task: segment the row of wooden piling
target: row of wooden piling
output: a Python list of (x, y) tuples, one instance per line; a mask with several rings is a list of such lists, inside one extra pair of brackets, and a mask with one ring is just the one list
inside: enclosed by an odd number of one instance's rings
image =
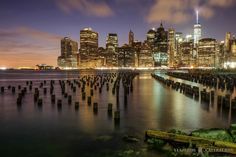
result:
[[(98, 90), (100, 95), (102, 92), (102, 88), (106, 88), (106, 91), (111, 91), (116, 97), (116, 103), (118, 104), (120, 103), (120, 99), (119, 95), (120, 91), (120, 83), (122, 83), (124, 90), (124, 104), (127, 105), (128, 103), (128, 96), (133, 90), (133, 85), (132, 81), (139, 73), (131, 72), (121, 72), (117, 73), (112, 73), (104, 75), (103, 74), (93, 75), (87, 75), (81, 76), (76, 79), (70, 80), (59, 80), (59, 89), (61, 90), (62, 98), (68, 99), (66, 104), (70, 105), (74, 104), (75, 110), (79, 110), (80, 103), (78, 101), (74, 102), (73, 101), (71, 93), (67, 93), (67, 89), (71, 88), (71, 92), (76, 93), (78, 89), (81, 90), (81, 95), (82, 101), (87, 101), (87, 105), (92, 105), (92, 101), (95, 91)], [(62, 99), (58, 99), (55, 94), (54, 88), (55, 80), (49, 80), (49, 85), (47, 80), (43, 80), (42, 82), (37, 82), (38, 86), (35, 85), (35, 82), (31, 81), (26, 81), (24, 85), (12, 86), (8, 85), (8, 89), (12, 91), (12, 94), (18, 93), (17, 100), (16, 99), (17, 106), (21, 107), (23, 105), (25, 96), (27, 90), (32, 91), (34, 103), (39, 107), (41, 107), (44, 105), (43, 98), (39, 95), (41, 90), (43, 95), (47, 95), (50, 93), (51, 98), (51, 103), (57, 105), (58, 109), (62, 109), (63, 103)], [(113, 110), (113, 103), (108, 103), (107, 113), (112, 114)], [(99, 106), (97, 102), (93, 102), (93, 112), (97, 114)], [(114, 112), (114, 118), (117, 122), (120, 118), (120, 111), (118, 110)], [(5, 87), (0, 88), (2, 95), (7, 91)], [(89, 93), (86, 92), (86, 88), (90, 88)], [(112, 86), (112, 88), (109, 87)]]
[(167, 75), (177, 78), (178, 78), (201, 84), (207, 87), (215, 88), (216, 89), (220, 89), (223, 91), (225, 90), (233, 92), (236, 86), (236, 74), (221, 74), (213, 73), (197, 72), (193, 73), (189, 72), (190, 73), (176, 72), (168, 72)]
[[(183, 83), (177, 82), (173, 82), (175, 81), (168, 79), (164, 79), (166, 78), (153, 74), (152, 73), (152, 77), (161, 82), (167, 86), (172, 88), (190, 97), (198, 100), (199, 98), (199, 92), (200, 92), (201, 100), (201, 102), (204, 102), (208, 104), (211, 102), (214, 102), (215, 94), (215, 90), (212, 90), (208, 92), (205, 88), (202, 91), (199, 91), (199, 87), (195, 86), (193, 86)], [(230, 101), (231, 103), (232, 109), (236, 109), (236, 98), (232, 99), (232, 102), (231, 99), (231, 95), (229, 94), (224, 95), (226, 96), (220, 96), (220, 94), (217, 98), (217, 103), (218, 105), (222, 105), (225, 107), (229, 108), (230, 106)]]

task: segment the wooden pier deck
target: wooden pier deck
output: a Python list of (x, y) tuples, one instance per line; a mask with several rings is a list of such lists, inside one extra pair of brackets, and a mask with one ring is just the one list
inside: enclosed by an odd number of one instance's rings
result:
[(222, 141), (214, 140), (198, 137), (191, 136), (185, 135), (181, 135), (172, 133), (164, 132), (166, 131), (151, 130), (147, 130), (146, 133), (146, 140), (152, 138), (161, 139), (167, 141), (179, 142), (185, 144), (190, 144), (194, 145), (198, 148), (200, 147), (205, 150), (215, 150), (216, 152), (218, 151), (223, 153), (236, 154), (236, 143)]

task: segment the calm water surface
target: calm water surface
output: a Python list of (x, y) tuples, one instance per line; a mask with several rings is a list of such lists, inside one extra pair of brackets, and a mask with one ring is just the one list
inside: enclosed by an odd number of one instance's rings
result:
[[(4, 156), (22, 156), (26, 157), (31, 156), (55, 156), (59, 157), (72, 156), (79, 156), (84, 157), (89, 156), (93, 157), (98, 156), (109, 156), (109, 152), (130, 148), (138, 149), (145, 147), (145, 143), (143, 142), (145, 129), (162, 129), (166, 130), (176, 128), (188, 131), (194, 129), (203, 128), (228, 127), (230, 123), (236, 122), (235, 112), (221, 106), (217, 106), (216, 103), (206, 104), (201, 103), (165, 86), (151, 77), (149, 72), (141, 72), (133, 81), (134, 90), (128, 97), (128, 105), (124, 107), (122, 89), (120, 96), (120, 104), (116, 104), (116, 97), (112, 95), (111, 90), (107, 92), (104, 85), (102, 95), (96, 90), (93, 98), (93, 102), (98, 102), (99, 107), (97, 115), (94, 113), (92, 106), (88, 106), (86, 101), (82, 101), (80, 90), (73, 94), (72, 92), (73, 101), (80, 101), (80, 107), (78, 111), (75, 111), (74, 106), (67, 105), (64, 97), (62, 97), (58, 81), (56, 81), (55, 88), (55, 93), (57, 98), (62, 98), (63, 104), (62, 109), (58, 110), (56, 105), (51, 105), (50, 95), (43, 95), (41, 90), (41, 96), (43, 99), (43, 107), (39, 108), (33, 101), (33, 93), (28, 91), (21, 107), (17, 107), (16, 102), (17, 94), (12, 94), (10, 90), (6, 90), (4, 94), (0, 94), (0, 153)], [(22, 85), (26, 87), (25, 80), (33, 80), (35, 88), (43, 80), (73, 79), (86, 74), (99, 74), (105, 71), (90, 71), (70, 72), (56, 71), (44, 72), (38, 71), (34, 72), (30, 71), (0, 71), (0, 86), (17, 85)], [(107, 104), (112, 102), (115, 110), (119, 108), (121, 115), (120, 124), (115, 125), (113, 118), (107, 115)], [(136, 135), (141, 141), (137, 144), (127, 144), (121, 139), (125, 135)], [(147, 156), (156, 156), (151, 151)], [(48, 81), (46, 87), (51, 87)], [(182, 80), (177, 81), (187, 82)]]

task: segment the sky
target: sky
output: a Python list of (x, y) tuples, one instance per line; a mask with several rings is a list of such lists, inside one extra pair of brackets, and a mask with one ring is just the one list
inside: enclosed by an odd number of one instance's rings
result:
[(79, 34), (80, 30), (86, 27), (90, 27), (94, 30), (99, 33), (99, 46), (105, 46), (106, 35), (109, 33), (118, 33), (119, 45), (121, 45), (128, 42), (128, 33), (131, 29), (135, 35), (135, 40), (143, 41), (146, 37), (146, 32), (151, 28), (157, 28), (162, 21), (165, 29), (173, 28), (178, 32), (182, 32), (185, 34), (191, 34), (193, 31), (193, 25), (196, 20), (195, 11), (199, 10), (199, 16), (203, 31), (203, 37), (208, 37), (215, 38), (219, 41), (224, 40), (225, 32), (230, 32), (236, 35), (236, 0), (0, 0), (0, 67), (24, 67), (29, 66), (33, 67), (37, 64), (43, 63), (55, 66), (57, 65), (57, 58), (60, 54), (60, 39), (67, 36), (79, 42)]

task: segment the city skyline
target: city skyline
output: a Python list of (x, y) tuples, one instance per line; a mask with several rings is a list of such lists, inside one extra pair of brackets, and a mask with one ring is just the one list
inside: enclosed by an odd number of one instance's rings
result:
[[(65, 1), (61, 0), (56, 2), (54, 1), (43, 1), (39, 4), (26, 0), (23, 2), (3, 1), (1, 7), (1, 17), (2, 21), (0, 25), (0, 52), (1, 56), (0, 63), (0, 67), (5, 66), (9, 67), (26, 66), (34, 66), (40, 63), (44, 63), (56, 66), (56, 59), (60, 51), (60, 41), (64, 36), (68, 36), (79, 43), (79, 31), (85, 27), (92, 27), (95, 31), (99, 33), (99, 46), (105, 47), (107, 33), (116, 33), (118, 36), (119, 45), (123, 45), (124, 43), (128, 43), (128, 33), (131, 29), (135, 35), (135, 40), (144, 41), (148, 30), (153, 27), (157, 28), (162, 20), (166, 29), (173, 28), (178, 32), (182, 32), (185, 34), (193, 34), (193, 25), (195, 22), (195, 9), (199, 8), (200, 14), (200, 22), (202, 26), (203, 33), (203, 37), (211, 37), (220, 40), (224, 40), (225, 32), (231, 32), (235, 35), (235, 29), (236, 23), (232, 20), (234, 16), (235, 1), (229, 0), (220, 1), (218, 0), (212, 0), (208, 2), (198, 1), (200, 5), (197, 4), (197, 0), (188, 1), (184, 6), (177, 5), (174, 1), (165, 2), (162, 0), (155, 0), (142, 1), (137, 2), (132, 0), (127, 1), (95, 1), (73, 0)], [(160, 6), (165, 6), (167, 11), (161, 10)], [(174, 15), (176, 15), (173, 20), (169, 17)], [(178, 12), (172, 12), (177, 8)], [(179, 1), (181, 5), (181, 0)], [(183, 15), (179, 17), (178, 15)]]

